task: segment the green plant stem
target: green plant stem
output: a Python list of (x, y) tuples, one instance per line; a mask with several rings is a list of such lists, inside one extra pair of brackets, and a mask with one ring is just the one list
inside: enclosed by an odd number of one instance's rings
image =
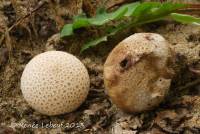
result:
[(143, 25), (147, 23), (156, 22), (154, 21), (163, 20), (160, 18), (156, 18), (158, 19), (147, 20), (149, 21), (137, 22), (132, 22), (123, 26), (118, 29), (113, 33), (108, 34), (107, 36), (111, 36), (118, 32), (122, 31), (127, 28), (130, 28), (138, 26)]

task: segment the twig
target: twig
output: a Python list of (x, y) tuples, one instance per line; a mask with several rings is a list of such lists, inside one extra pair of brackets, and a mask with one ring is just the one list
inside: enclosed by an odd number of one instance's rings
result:
[(189, 70), (194, 73), (200, 75), (200, 70), (198, 69), (192, 68), (194, 67), (189, 67)]
[(9, 31), (13, 29), (13, 28), (19, 24), (25, 19), (30, 16), (35, 12), (45, 5), (46, 3), (46, 1), (40, 1), (37, 6), (35, 9), (34, 7), (34, 9), (24, 16), (18, 19), (17, 22), (12, 25), (8, 30)]
[(1, 45), (5, 38), (5, 33), (3, 34), (2, 35), (0, 39), (0, 45)]
[(199, 84), (200, 84), (200, 79), (196, 79), (195, 81), (190, 82), (185, 85), (178, 88), (177, 90), (180, 91), (187, 89), (191, 87), (193, 87)]
[(178, 13), (191, 14), (200, 14), (200, 5), (199, 4), (197, 5), (189, 5), (189, 7), (187, 8), (185, 8), (177, 10)]
[[(35, 12), (37, 11), (46, 4), (46, 1), (40, 1), (37, 6), (37, 7), (30, 11), (29, 13), (22, 17), (17, 20), (16, 23), (14, 23), (11, 27), (10, 26), (6, 32), (10, 33), (9, 32), (16, 26), (19, 25), (22, 21), (30, 16)], [(3, 34), (0, 39), (0, 45), (1, 45), (5, 38), (5, 34)]]
[(200, 8), (200, 4), (194, 4), (188, 3), (188, 8)]

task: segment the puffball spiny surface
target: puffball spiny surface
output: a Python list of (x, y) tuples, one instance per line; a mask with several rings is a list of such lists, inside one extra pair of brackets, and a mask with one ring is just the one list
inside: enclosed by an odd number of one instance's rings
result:
[(124, 111), (134, 113), (140, 112), (151, 109), (159, 104), (164, 98), (168, 92), (171, 83), (171, 79), (173, 75), (173, 70), (170, 66), (170, 62), (172, 58), (172, 56), (168, 42), (164, 39), (161, 35), (152, 33), (137, 33), (128, 37), (117, 45), (112, 51), (109, 55), (104, 65), (104, 80), (106, 89), (113, 102), (120, 108)]
[(40, 54), (34, 57), (26, 66), (23, 72), (21, 79), (21, 88), (23, 95), (25, 99), (32, 108), (41, 113), (47, 115), (57, 115), (71, 112), (77, 109), (83, 102), (86, 98), (89, 90), (89, 85), (90, 85), (88, 72), (85, 67), (81, 62), (81, 61), (74, 56), (68, 53), (59, 51), (49, 51)]

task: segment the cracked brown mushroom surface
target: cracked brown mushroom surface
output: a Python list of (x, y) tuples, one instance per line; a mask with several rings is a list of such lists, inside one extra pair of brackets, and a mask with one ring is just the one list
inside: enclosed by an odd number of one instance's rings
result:
[(151, 109), (159, 104), (164, 98), (168, 92), (171, 83), (171, 79), (173, 75), (173, 70), (169, 66), (172, 56), (168, 43), (161, 35), (152, 33), (137, 33), (130, 36), (118, 44), (112, 51), (109, 55), (104, 65), (104, 80), (106, 89), (113, 102), (120, 108), (124, 111), (129, 112), (140, 112)]
[(83, 102), (86, 98), (89, 90), (89, 76), (87, 71), (84, 65), (74, 56), (68, 53), (59, 51), (49, 51), (38, 55), (33, 58), (26, 66), (22, 75), (21, 80), (21, 89), (24, 97), (28, 104), (37, 111), (43, 114), (50, 115), (56, 115), (71, 112), (77, 109)]

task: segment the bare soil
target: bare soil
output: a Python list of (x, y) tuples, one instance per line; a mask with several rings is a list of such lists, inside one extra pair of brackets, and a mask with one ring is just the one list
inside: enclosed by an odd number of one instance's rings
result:
[[(200, 75), (199, 71), (200, 67), (200, 27), (191, 25), (184, 25), (170, 21), (163, 21), (124, 31), (111, 39), (106, 43), (90, 49), (80, 55), (80, 46), (91, 37), (97, 36), (101, 34), (102, 30), (95, 28), (81, 29), (72, 37), (61, 39), (58, 34), (63, 25), (70, 22), (75, 15), (84, 12), (89, 16), (94, 16), (96, 9), (106, 0), (72, 0), (52, 0), (48, 1), (34, 0), (27, 1), (21, 0), (1, 0), (0, 3), (0, 134), (13, 134), (17, 133), (22, 134), (36, 133), (37, 134), (72, 133), (131, 134), (177, 134), (181, 133), (188, 134), (200, 134)], [(158, 33), (164, 36), (170, 43), (175, 56), (174, 60), (176, 64), (175, 69), (177, 74), (172, 83), (170, 92), (165, 101), (158, 107), (151, 111), (147, 111), (139, 114), (128, 114), (124, 113), (113, 104), (105, 92), (103, 81), (103, 64), (108, 54), (116, 44), (128, 36), (137, 32), (149, 32)], [(20, 88), (20, 78), (26, 64), (36, 55), (49, 50), (60, 50), (69, 52), (76, 55), (85, 65), (89, 72), (91, 82), (90, 91), (86, 101), (81, 106), (79, 109), (71, 113), (52, 117), (42, 115), (28, 106), (23, 97)], [(125, 1), (126, 0), (110, 0), (104, 4), (107, 8), (111, 7)], [(54, 126), (51, 124), (62, 124), (65, 126)], [(198, 0), (191, 0), (190, 2), (200, 3)], [(48, 128), (43, 127), (49, 124)]]

